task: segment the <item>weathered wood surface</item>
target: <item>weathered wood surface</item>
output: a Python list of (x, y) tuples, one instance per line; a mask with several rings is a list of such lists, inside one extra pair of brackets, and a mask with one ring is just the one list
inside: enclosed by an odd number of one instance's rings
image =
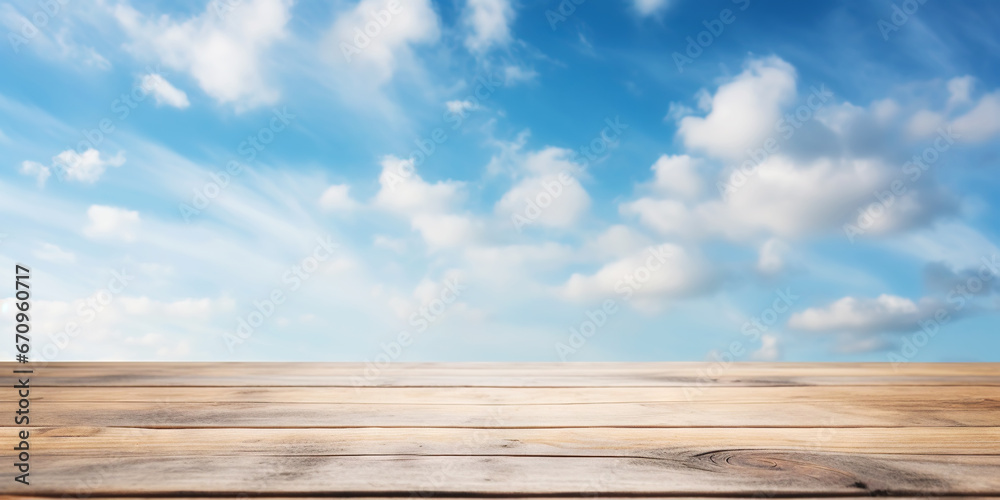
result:
[[(902, 363), (894, 365), (854, 363), (721, 363), (580, 363), (562, 364), (500, 363), (416, 364), (390, 363), (380, 368), (370, 363), (117, 363), (109, 365), (98, 363), (55, 363), (45, 367), (47, 376), (39, 381), (39, 386), (91, 387), (144, 386), (206, 387), (340, 387), (370, 386), (407, 387), (667, 387), (740, 386), (886, 385), (890, 386), (967, 385), (1000, 386), (994, 365), (961, 363), (937, 364)], [(12, 376), (0, 374), (12, 381)]]
[[(335, 496), (397, 498), (419, 496), (528, 498), (590, 495), (690, 498), (914, 496), (1000, 496), (1000, 364), (711, 364), (707, 363), (451, 364), (392, 364), (374, 372), (365, 364), (217, 363), (59, 363), (36, 368), (31, 380), (31, 486), (14, 483), (12, 465), (0, 487), (0, 498), (255, 497), (317, 498)], [(4, 420), (3, 463), (13, 464), (16, 432), (12, 417)], [(0, 406), (12, 416), (17, 405), (14, 389), (0, 391)], [(15, 383), (11, 370), (25, 367), (3, 362), (0, 374), (9, 388)]]

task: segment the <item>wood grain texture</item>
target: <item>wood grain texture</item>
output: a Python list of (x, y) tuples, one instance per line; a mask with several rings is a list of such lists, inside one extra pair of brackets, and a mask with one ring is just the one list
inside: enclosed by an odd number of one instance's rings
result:
[[(1000, 386), (1000, 372), (995, 364), (928, 364), (818, 363), (814, 364), (738, 363), (548, 363), (531, 364), (461, 363), (450, 365), (435, 363), (392, 363), (380, 368), (372, 364), (350, 363), (117, 363), (105, 368), (93, 363), (52, 363), (38, 369), (39, 386), (81, 387), (156, 386), (194, 387), (355, 387), (360, 386), (417, 387), (684, 387), (695, 389), (712, 386), (888, 385), (892, 386), (965, 385)], [(7, 370), (0, 373), (5, 383), (14, 381)]]
[[(0, 498), (158, 498), (335, 497), (396, 498), (417, 496), (533, 498), (591, 496), (689, 498), (916, 496), (1000, 496), (1000, 364), (805, 364), (739, 363), (723, 366), (708, 363), (392, 364), (372, 373), (365, 364), (239, 363), (52, 363), (31, 374), (31, 486), (14, 483), (12, 475), (0, 484)], [(3, 463), (13, 464), (17, 430), (12, 419), (3, 419)], [(0, 392), (0, 412), (14, 413), (18, 402), (13, 389)], [(15, 364), (0, 363), (5, 384), (13, 386)]]

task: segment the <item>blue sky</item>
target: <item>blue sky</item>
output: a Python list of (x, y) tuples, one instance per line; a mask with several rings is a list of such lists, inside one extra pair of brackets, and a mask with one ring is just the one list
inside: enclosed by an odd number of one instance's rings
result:
[[(37, 360), (345, 360), (378, 362), (438, 360), (583, 361), (594, 360), (999, 361), (997, 169), (1000, 129), (999, 10), (992, 2), (800, 2), (641, 0), (620, 1), (430, 0), (301, 2), (278, 0), (149, 1), (1, 3), (0, 93), (0, 265), (28, 264), (34, 270), (33, 345)], [(12, 286), (0, 306), (0, 325), (12, 326)]]

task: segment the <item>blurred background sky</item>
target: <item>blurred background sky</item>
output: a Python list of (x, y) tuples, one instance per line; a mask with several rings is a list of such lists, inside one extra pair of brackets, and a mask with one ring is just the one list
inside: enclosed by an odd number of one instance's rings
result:
[[(1000, 361), (997, 139), (1000, 134), (1000, 5), (987, 1), (868, 2), (507, 0), (313, 2), (278, 0), (154, 1), (46, 0), (0, 4), (4, 43), (0, 53), (0, 264), (12, 274), (15, 262), (32, 267), (34, 359), (65, 360), (505, 360), (703, 360), (720, 356), (743, 360), (844, 361)], [(12, 330), (13, 279), (0, 292), (0, 326)]]

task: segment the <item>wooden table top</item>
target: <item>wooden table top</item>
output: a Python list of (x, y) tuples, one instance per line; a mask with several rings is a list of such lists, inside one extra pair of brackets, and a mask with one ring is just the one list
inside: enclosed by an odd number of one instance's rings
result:
[[(666, 363), (392, 363), (385, 366), (345, 363), (54, 363), (30, 373), (30, 426), (14, 425), (19, 402), (14, 363), (0, 363), (4, 423), (1, 498), (216, 497), (226, 498), (355, 496), (376, 497), (731, 497), (1000, 496), (1000, 364)], [(30, 485), (15, 483), (19, 431), (30, 431)]]

